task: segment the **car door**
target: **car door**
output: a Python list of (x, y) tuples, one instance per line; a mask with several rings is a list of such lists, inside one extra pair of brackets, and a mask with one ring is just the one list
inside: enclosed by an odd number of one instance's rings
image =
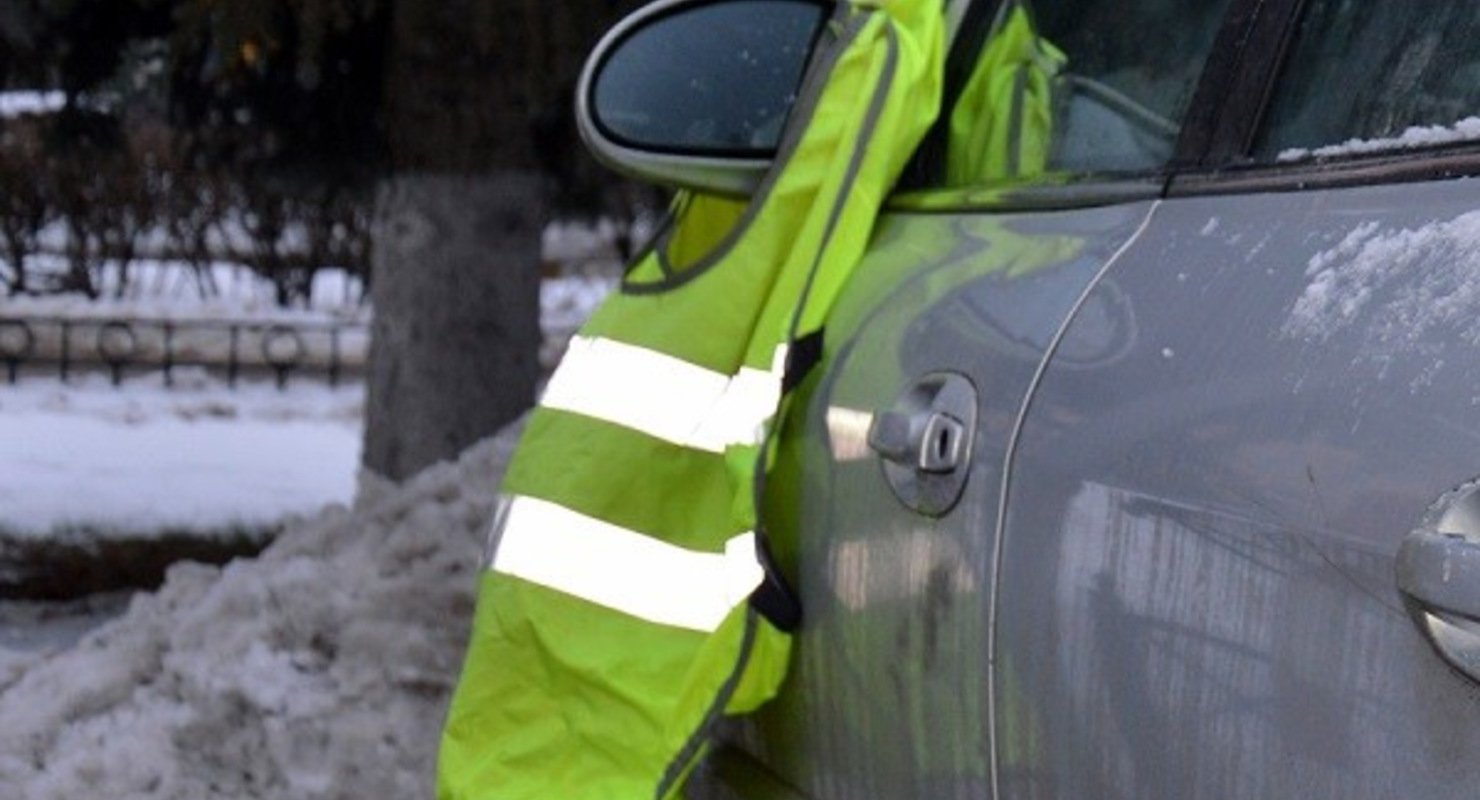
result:
[[(1175, 151), (1178, 123), (1145, 128), (1123, 105), (1152, 106), (1155, 115), (1179, 120), (1218, 28), (1222, 3), (1181, 15), (1195, 29), (1178, 57), (1175, 89), (1156, 92), (1138, 84), (1115, 106), (1077, 96), (1060, 111), (1118, 123), (1114, 147), (1067, 123), (1057, 131), (1052, 176), (996, 186), (947, 188), (929, 183), (896, 199), (826, 326), (826, 358), (799, 400), (770, 481), (772, 524), (795, 534), (789, 544), (778, 536), (778, 558), (795, 577), (805, 611), (786, 688), (739, 736), (743, 746), (717, 758), (715, 769), (739, 796), (751, 798), (983, 798), (992, 795), (993, 760), (990, 632), (1003, 475), (1015, 427), (1046, 354), (1073, 310), (1084, 323), (1098, 319), (1102, 335), (1090, 348), (1059, 348), (1063, 360), (1086, 370), (1117, 361), (1137, 337), (1116, 297), (1083, 298), (1094, 279), (1142, 230), (1165, 183), (1165, 165)], [(1128, 39), (1111, 49), (1072, 35), (1074, 14), (1049, 14), (1042, 6), (1044, 28), (1067, 50), (1075, 77), (1109, 81), (1139, 44)], [(1107, 2), (1080, 3), (1083, 11), (1112, 17)], [(991, 23), (996, 4), (982, 4), (972, 11)]]
[[(1472, 175), (1480, 172), (1469, 115), (1480, 109), (1479, 11), (1472, 3), (1308, 1), (1285, 59), (1251, 60), (1267, 73), (1239, 79), (1246, 85), (1278, 75), (1269, 103), (1244, 107), (1245, 134), (1213, 138), (1237, 145), (1176, 180), (1137, 241), (1095, 282), (1086, 309), (1113, 302), (1136, 335), (1115, 359), (1086, 368), (1066, 356), (1104, 341), (1106, 325), (1091, 316), (1073, 319), (1045, 370), (1019, 431), (1007, 493), (994, 676), (1000, 760), (995, 787), (1000, 798), (1474, 798), (1480, 778), (1480, 691), (1461, 667), (1473, 666), (1476, 581), (1470, 540), (1435, 534), (1474, 535), (1472, 486), (1480, 467), (1480, 198)], [(1303, 5), (1272, 3), (1272, 14)]]

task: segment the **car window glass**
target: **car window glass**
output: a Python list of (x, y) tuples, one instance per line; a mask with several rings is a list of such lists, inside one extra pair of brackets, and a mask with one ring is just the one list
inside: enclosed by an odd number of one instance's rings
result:
[(1349, 154), (1480, 138), (1480, 77), (1480, 4), (1447, 0), (1309, 0), (1254, 155), (1265, 160)]
[(1060, 0), (1035, 4), (1041, 34), (1068, 57), (1056, 96), (1055, 139), (1048, 164), (1051, 170), (1079, 172), (1156, 170), (1170, 160), (1196, 85), (1230, 0)]

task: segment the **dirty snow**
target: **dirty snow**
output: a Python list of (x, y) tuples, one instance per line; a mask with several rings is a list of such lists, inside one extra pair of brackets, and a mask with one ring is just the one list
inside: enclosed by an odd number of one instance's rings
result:
[(1411, 228), (1385, 229), (1374, 221), (1357, 226), (1334, 247), (1313, 257), (1305, 270), (1309, 281), (1281, 331), (1287, 336), (1319, 342), (1360, 318), (1369, 319), (1368, 327), (1376, 338), (1375, 345), (1418, 341), (1439, 326), (1460, 326), (1465, 340), (1480, 345), (1480, 282), (1474, 279), (1480, 264), (1480, 212), (1470, 212), (1453, 219)]
[(1281, 151), (1276, 158), (1283, 162), (1304, 160), (1311, 157), (1322, 158), (1362, 154), (1390, 150), (1409, 149), (1480, 140), (1480, 117), (1469, 117), (1449, 126), (1417, 126), (1409, 127), (1397, 137), (1372, 139), (1352, 139), (1342, 143), (1314, 148), (1293, 148)]
[(17, 800), (144, 800), (430, 798), (439, 726), (460, 662), (473, 601), (479, 555), (498, 480), (517, 433), (512, 429), (469, 450), (456, 464), (436, 465), (400, 489), (366, 477), (353, 508), (334, 507), (287, 530), (259, 559), (237, 561), (221, 569), (191, 564), (175, 566), (159, 593), (139, 595), (123, 616), (86, 635), (77, 647), (29, 657), (0, 674), (0, 782)]
[(123, 612), (130, 596), (127, 592), (94, 595), (71, 602), (42, 602), (8, 601), (0, 604), (0, 687), (8, 684), (23, 665), (36, 655), (71, 646), (88, 632)]

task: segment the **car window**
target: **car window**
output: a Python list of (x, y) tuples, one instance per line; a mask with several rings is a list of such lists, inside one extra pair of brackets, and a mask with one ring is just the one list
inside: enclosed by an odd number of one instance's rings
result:
[(1480, 57), (1480, 4), (1447, 0), (1308, 0), (1264, 127), (1256, 143), (1255, 156), (1262, 160), (1290, 160), (1314, 155), (1331, 156), (1427, 145), (1480, 138)]
[(1055, 139), (1048, 163), (1051, 170), (1077, 172), (1136, 171), (1160, 168), (1170, 160), (1200, 74), (1230, 2), (1226, 0), (1060, 0), (1035, 4), (1041, 34), (1068, 57), (1056, 94)]

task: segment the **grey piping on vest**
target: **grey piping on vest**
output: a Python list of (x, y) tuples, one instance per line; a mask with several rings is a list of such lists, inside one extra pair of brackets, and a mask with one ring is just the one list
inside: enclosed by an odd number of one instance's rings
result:
[(654, 800), (663, 800), (701, 754), (714, 726), (722, 715), (739, 684), (748, 665), (759, 621), (757, 611), (747, 605), (745, 612), (745, 625), (740, 646), (740, 654), (732, 671), (721, 686), (715, 701), (706, 712), (704, 719), (676, 756), (667, 766), (654, 794)]
[(886, 59), (883, 78), (876, 87), (859, 134), (855, 142), (848, 168), (838, 192), (821, 240), (814, 263), (810, 269), (791, 324), (789, 338), (793, 341), (798, 338), (798, 330), (801, 319), (809, 301), (814, 282), (843, 211), (850, 197), (850, 191), (858, 175), (895, 80), (899, 56), (898, 34), (892, 26), (886, 29)]
[[(822, 240), (818, 258), (810, 272), (791, 325), (791, 339), (795, 338), (796, 330), (811, 291), (816, 272), (848, 198), (847, 189), (855, 180), (893, 84), (898, 62), (898, 47), (897, 33), (893, 27), (885, 26), (887, 49), (884, 78), (876, 88), (860, 134), (856, 141), (844, 182), (834, 204)], [(755, 609), (747, 607), (746, 628), (735, 670), (728, 678), (701, 725), (670, 764), (655, 796), (656, 800), (661, 800), (701, 751), (703, 745), (732, 697), (749, 662), (755, 638), (755, 628), (759, 623)], [(774, 424), (761, 448), (753, 485), (755, 507), (760, 510), (765, 488), (765, 465), (768, 453), (774, 445), (776, 428)], [(761, 524), (757, 524), (757, 538), (764, 538), (766, 534)]]
[[(876, 87), (853, 151), (822, 236), (816, 258), (809, 272), (789, 325), (788, 344), (797, 340), (800, 325), (811, 296), (815, 280), (844, 208), (849, 199), (849, 191), (856, 179), (894, 84), (898, 66), (899, 48), (897, 31), (892, 27), (885, 27), (886, 56), (883, 78)], [(754, 508), (763, 508), (767, 474), (766, 470), (791, 393), (787, 393), (779, 400), (777, 412), (758, 453), (752, 487)], [(756, 530), (759, 546), (766, 546), (769, 535), (758, 512)]]

